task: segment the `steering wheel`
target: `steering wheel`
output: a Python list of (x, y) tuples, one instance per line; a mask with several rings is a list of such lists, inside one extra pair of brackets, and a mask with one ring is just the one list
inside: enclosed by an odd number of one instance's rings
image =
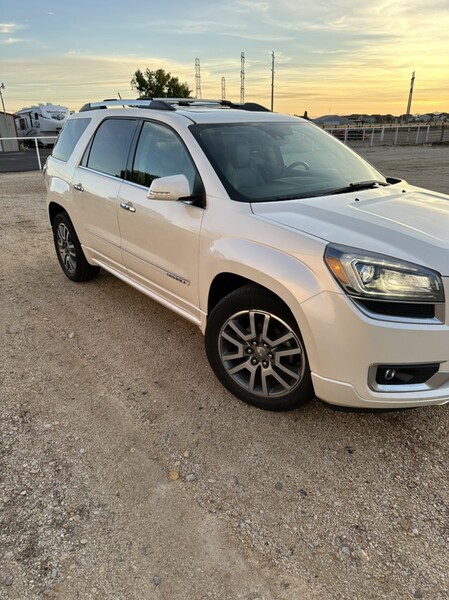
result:
[(310, 166), (304, 161), (295, 161), (287, 167), (286, 166), (287, 170), (289, 170), (293, 169), (298, 166), (302, 166), (306, 169), (304, 170), (310, 170)]

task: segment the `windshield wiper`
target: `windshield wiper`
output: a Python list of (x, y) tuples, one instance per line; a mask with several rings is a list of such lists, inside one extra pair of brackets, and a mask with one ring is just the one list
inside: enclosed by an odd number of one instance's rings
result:
[(274, 197), (254, 198), (249, 199), (251, 203), (260, 202), (276, 201), (293, 200), (297, 200), (344, 193), (367, 189), (371, 189), (383, 186), (390, 186), (389, 182), (377, 180), (368, 180), (355, 183), (351, 183), (347, 186), (331, 190), (316, 190), (312, 192), (300, 193), (293, 193), (275, 196)]
[(294, 193), (290, 194), (275, 196), (274, 198), (270, 198), (270, 200), (274, 200), (278, 201), (289, 200), (301, 199), (313, 197), (316, 194), (306, 193), (297, 193), (293, 194)]
[(323, 195), (329, 195), (346, 193), (368, 189), (371, 189), (390, 185), (387, 181), (373, 180), (367, 180), (354, 183), (349, 183), (349, 185), (344, 187), (335, 189), (330, 191), (324, 192)]

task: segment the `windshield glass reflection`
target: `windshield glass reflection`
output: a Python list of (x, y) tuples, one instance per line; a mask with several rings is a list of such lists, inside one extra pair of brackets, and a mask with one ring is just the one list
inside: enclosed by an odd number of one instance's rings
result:
[(194, 125), (190, 128), (205, 152), (232, 199), (247, 202), (284, 200), (306, 198), (351, 190), (353, 182), (371, 182), (387, 185), (386, 179), (374, 168), (336, 139), (311, 123), (273, 122)]

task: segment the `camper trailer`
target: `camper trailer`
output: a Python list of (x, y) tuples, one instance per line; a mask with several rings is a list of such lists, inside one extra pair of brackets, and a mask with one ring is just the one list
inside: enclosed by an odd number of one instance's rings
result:
[[(45, 146), (54, 144), (54, 137), (58, 135), (70, 113), (67, 108), (59, 105), (55, 105), (48, 103), (40, 103), (27, 108), (23, 108), (14, 114), (18, 136), (26, 138), (39, 138), (39, 144)], [(47, 138), (46, 136), (52, 136)]]

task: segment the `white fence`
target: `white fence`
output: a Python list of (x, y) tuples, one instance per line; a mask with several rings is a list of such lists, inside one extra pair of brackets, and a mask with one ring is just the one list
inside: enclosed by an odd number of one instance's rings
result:
[(0, 138), (0, 162), (4, 146), (3, 141), (9, 141), (16, 140), (21, 145), (27, 144), (29, 146), (34, 146), (36, 151), (37, 161), (39, 166), (39, 170), (42, 170), (42, 163), (40, 151), (40, 147), (45, 147), (54, 144), (58, 136), (39, 136), (37, 137), (8, 137)]
[(353, 145), (413, 145), (437, 143), (449, 142), (449, 126), (444, 124), (440, 125), (418, 125), (390, 125), (366, 127), (334, 126), (324, 129), (347, 144)]

